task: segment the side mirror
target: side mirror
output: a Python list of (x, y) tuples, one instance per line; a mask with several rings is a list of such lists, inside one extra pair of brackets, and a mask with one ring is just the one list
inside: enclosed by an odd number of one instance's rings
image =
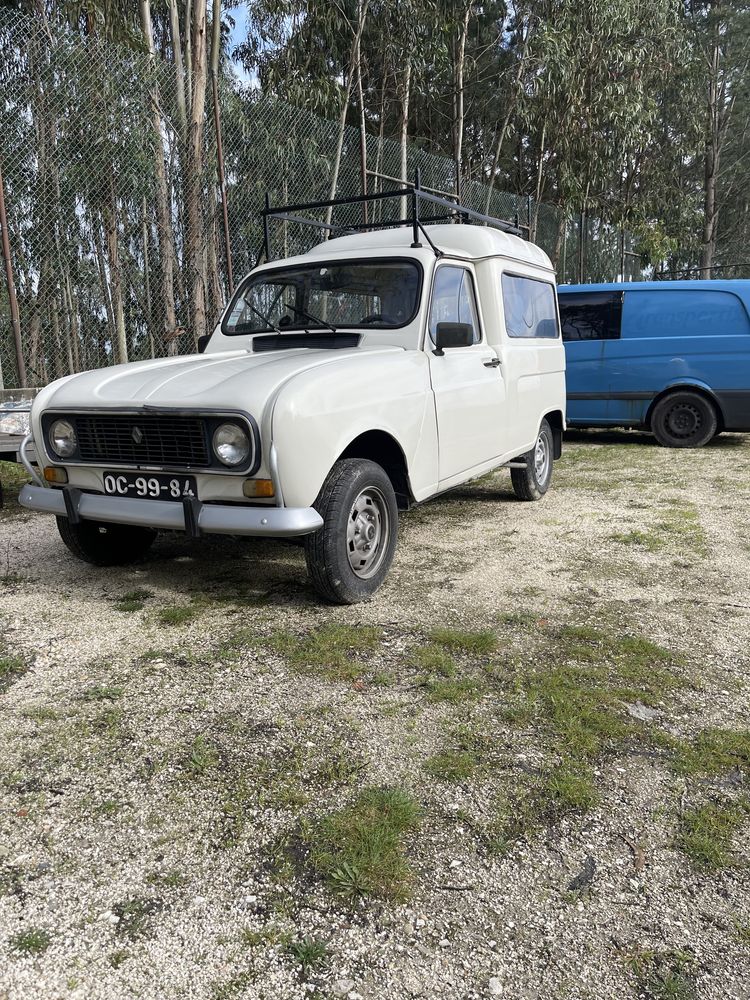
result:
[(207, 346), (211, 338), (210, 334), (199, 336), (197, 343), (197, 349), (200, 354), (204, 353)]
[(436, 333), (436, 346), (433, 353), (438, 356), (442, 356), (445, 349), (471, 346), (474, 341), (474, 330), (472, 324), (464, 323), (443, 322), (437, 324)]

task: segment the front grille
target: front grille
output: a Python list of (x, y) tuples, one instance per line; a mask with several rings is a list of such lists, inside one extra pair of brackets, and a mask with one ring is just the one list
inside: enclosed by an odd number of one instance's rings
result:
[(74, 417), (76, 427), (80, 461), (105, 464), (171, 466), (209, 466), (211, 462), (204, 420), (200, 417), (176, 416), (157, 414), (142, 415), (138, 414), (80, 415)]

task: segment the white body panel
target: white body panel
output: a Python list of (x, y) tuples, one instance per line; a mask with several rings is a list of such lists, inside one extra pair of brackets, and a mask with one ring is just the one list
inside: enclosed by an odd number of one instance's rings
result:
[[(518, 456), (533, 447), (543, 415), (555, 412), (561, 425), (565, 408), (564, 352), (561, 340), (513, 342), (505, 333), (500, 278), (503, 268), (555, 284), (548, 257), (536, 246), (489, 228), (452, 225), (428, 227), (432, 240), (453, 264), (465, 264), (474, 274), (483, 337), (480, 343), (434, 355), (426, 330), (431, 283), (438, 261), (429, 246), (411, 248), (411, 230), (389, 230), (328, 241), (304, 256), (265, 265), (259, 271), (322, 260), (386, 257), (410, 258), (422, 266), (423, 282), (419, 310), (411, 323), (398, 330), (363, 330), (359, 347), (340, 349), (299, 348), (252, 353), (252, 336), (226, 336), (219, 323), (204, 355), (159, 359), (73, 375), (49, 385), (36, 397), (31, 424), (41, 465), (64, 465), (71, 485), (87, 490), (101, 490), (102, 469), (55, 460), (42, 436), (41, 416), (44, 411), (111, 410), (150, 407), (173, 410), (244, 411), (258, 423), (262, 461), (254, 476), (269, 477), (272, 445), (278, 459), (278, 481), (286, 507), (311, 507), (333, 463), (357, 436), (377, 430), (391, 436), (404, 456), (412, 499), (419, 501)], [(241, 473), (196, 472), (200, 500), (243, 500)]]

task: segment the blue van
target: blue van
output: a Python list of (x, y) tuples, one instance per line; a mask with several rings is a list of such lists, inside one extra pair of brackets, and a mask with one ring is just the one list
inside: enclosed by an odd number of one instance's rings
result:
[(701, 447), (721, 431), (750, 431), (750, 280), (697, 280), (616, 284), (567, 285), (557, 288), (567, 367), (567, 422), (575, 427), (635, 426), (651, 430), (660, 444), (669, 447)]

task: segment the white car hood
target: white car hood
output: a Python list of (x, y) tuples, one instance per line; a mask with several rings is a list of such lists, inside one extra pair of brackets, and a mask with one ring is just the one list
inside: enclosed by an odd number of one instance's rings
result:
[(367, 346), (349, 349), (287, 349), (273, 352), (251, 353), (246, 350), (178, 357), (128, 364), (73, 375), (49, 386), (44, 392), (42, 409), (119, 408), (138, 406), (223, 409), (242, 409), (259, 418), (266, 403), (278, 387), (300, 372), (341, 361), (403, 351), (399, 346)]

